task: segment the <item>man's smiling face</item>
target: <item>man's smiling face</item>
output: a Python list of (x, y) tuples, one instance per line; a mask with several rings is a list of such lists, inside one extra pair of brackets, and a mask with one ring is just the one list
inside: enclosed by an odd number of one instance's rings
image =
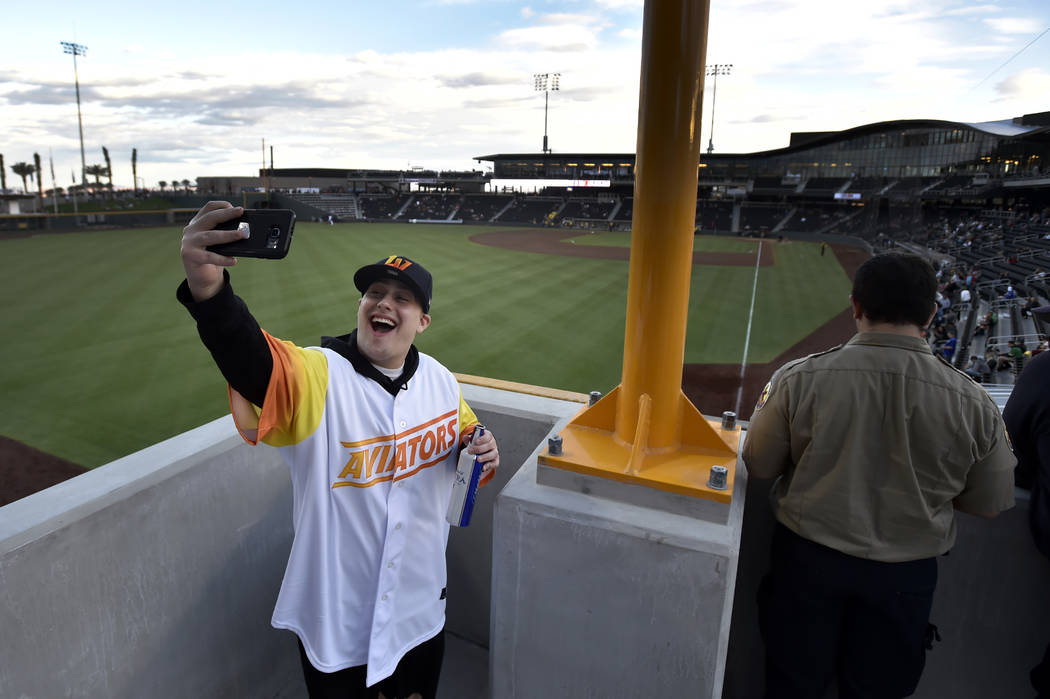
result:
[(357, 321), (357, 344), (362, 353), (371, 363), (387, 368), (396, 368), (402, 365), (417, 334), (423, 332), (430, 323), (430, 316), (424, 312), (412, 289), (398, 280), (377, 280), (370, 285), (359, 302)]

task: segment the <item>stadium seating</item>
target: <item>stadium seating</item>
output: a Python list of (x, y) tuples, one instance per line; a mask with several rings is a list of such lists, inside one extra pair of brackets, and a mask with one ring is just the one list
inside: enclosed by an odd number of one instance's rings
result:
[(594, 199), (570, 199), (561, 210), (556, 218), (559, 223), (564, 220), (577, 220), (603, 222), (607, 221), (615, 206), (615, 201), (601, 202)]
[(457, 217), (466, 222), (489, 222), (498, 214), (512, 201), (513, 197), (506, 195), (480, 194), (469, 194), (464, 196)]
[(769, 233), (774, 231), (776, 227), (791, 211), (791, 207), (773, 204), (751, 203), (746, 203), (742, 206), (741, 213), (740, 228), (742, 232), (757, 233)]
[(616, 213), (613, 219), (618, 222), (631, 222), (633, 217), (633, 197), (623, 197), (620, 208)]
[(850, 183), (850, 178), (812, 178), (805, 183), (801, 194), (809, 196), (821, 196), (831, 198), (833, 194), (843, 189), (846, 185)]
[(457, 194), (416, 194), (411, 199), (399, 218), (405, 220), (448, 220), (458, 209), (463, 196)]
[(369, 220), (389, 220), (395, 217), (410, 197), (406, 194), (398, 195), (360, 195), (359, 201), (362, 217)]
[(732, 227), (733, 212), (734, 204), (730, 201), (699, 200), (697, 204), (695, 220), (695, 225), (702, 232), (732, 232)]
[(551, 198), (530, 198), (520, 195), (507, 210), (500, 214), (497, 220), (501, 222), (514, 223), (524, 223), (534, 225), (544, 225), (550, 222), (564, 204), (564, 200)]

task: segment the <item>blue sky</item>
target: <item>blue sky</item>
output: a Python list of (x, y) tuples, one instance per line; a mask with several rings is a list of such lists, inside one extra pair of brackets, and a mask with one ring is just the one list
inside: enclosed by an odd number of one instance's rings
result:
[[(208, 175), (252, 175), (261, 164), (261, 139), (274, 146), (276, 167), (478, 168), (472, 157), (493, 153), (539, 151), (543, 132), (543, 95), (533, 90), (532, 73), (561, 72), (561, 91), (550, 95), (549, 131), (552, 150), (634, 152), (643, 5), (639, 0), (582, 0), (555, 2), (443, 0), (295, 4), (264, 1), (130, 5), (116, 2), (16, 4), (4, 9), (4, 41), (0, 47), (0, 150), (7, 165), (53, 151), (60, 185), (67, 185), (79, 159), (71, 57), (62, 53), (59, 41), (77, 41), (90, 49), (79, 62), (87, 164), (102, 162), (101, 145), (110, 148), (116, 184), (131, 186), (130, 151), (139, 149), (139, 174), (149, 183)], [(714, 143), (717, 152), (748, 152), (786, 146), (792, 131), (843, 129), (885, 119), (921, 117), (980, 122), (1050, 109), (1050, 32), (1050, 3), (1041, 0), (986, 3), (949, 0), (862, 2), (855, 0), (712, 1), (707, 63), (733, 63), (732, 73), (718, 81)], [(707, 84), (702, 122), (703, 144), (709, 141), (712, 83)], [(8, 187), (21, 187), (21, 181), (8, 170)]]

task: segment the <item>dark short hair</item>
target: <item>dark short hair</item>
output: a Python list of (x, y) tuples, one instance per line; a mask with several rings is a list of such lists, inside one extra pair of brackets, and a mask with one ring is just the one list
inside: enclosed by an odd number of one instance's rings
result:
[(902, 325), (909, 324), (924, 327), (933, 312), (937, 289), (935, 271), (926, 260), (914, 254), (894, 251), (873, 256), (863, 263), (855, 274), (852, 292), (853, 297), (869, 320)]

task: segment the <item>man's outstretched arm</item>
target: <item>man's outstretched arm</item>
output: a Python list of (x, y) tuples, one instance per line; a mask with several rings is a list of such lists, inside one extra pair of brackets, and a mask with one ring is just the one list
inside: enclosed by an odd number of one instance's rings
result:
[(238, 260), (206, 250), (207, 246), (236, 240), (244, 235), (238, 230), (216, 230), (217, 224), (240, 216), (244, 209), (225, 202), (212, 201), (206, 204), (194, 217), (183, 231), (181, 255), (187, 279), (178, 289), (177, 296), (197, 322), (198, 332), (220, 370), (233, 389), (261, 408), (272, 371), (273, 360), (264, 335), (243, 301), (233, 294), (225, 268), (236, 264)]

